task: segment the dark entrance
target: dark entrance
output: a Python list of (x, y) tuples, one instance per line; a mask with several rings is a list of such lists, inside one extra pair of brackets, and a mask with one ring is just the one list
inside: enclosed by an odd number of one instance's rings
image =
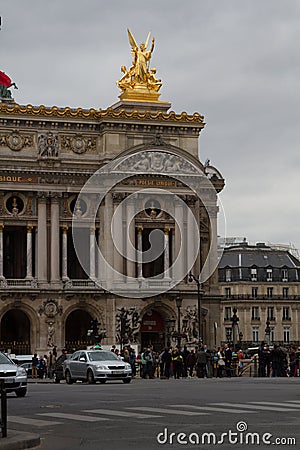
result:
[(93, 318), (88, 312), (81, 310), (77, 309), (69, 314), (66, 321), (65, 336), (65, 346), (69, 351), (73, 351), (80, 348), (85, 348), (86, 346), (93, 345), (94, 341), (87, 336), (88, 331), (91, 327), (91, 323)]
[(159, 352), (164, 348), (165, 343), (164, 324), (164, 320), (162, 316), (158, 312), (153, 310), (147, 311), (143, 317), (141, 327), (141, 348), (142, 350), (150, 345), (154, 345), (153, 346), (154, 351)]
[(25, 354), (31, 354), (30, 341), (30, 321), (27, 315), (23, 311), (14, 309), (7, 312), (2, 318), (1, 323), (0, 342), (1, 350), (7, 351), (10, 350), (14, 354), (18, 355)]

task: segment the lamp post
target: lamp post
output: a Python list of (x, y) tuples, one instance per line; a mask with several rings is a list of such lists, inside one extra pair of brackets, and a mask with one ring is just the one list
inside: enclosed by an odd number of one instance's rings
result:
[(230, 344), (231, 340), (231, 336), (232, 332), (230, 328), (226, 328), (226, 333), (227, 343)]
[(236, 350), (236, 345), (238, 341), (238, 323), (239, 319), (236, 313), (237, 313), (237, 309), (235, 306), (233, 309), (233, 315), (231, 319), (232, 323), (232, 337), (234, 350)]
[(181, 323), (180, 312), (182, 305), (182, 298), (178, 296), (177, 295), (176, 299), (175, 299), (178, 312), (178, 316), (177, 331), (177, 344), (179, 351), (181, 347)]
[(267, 345), (270, 345), (270, 335), (271, 333), (270, 322), (268, 319), (266, 322), (265, 334), (266, 340)]
[(198, 319), (198, 344), (200, 349), (202, 345), (202, 326), (201, 315), (202, 317), (201, 310), (201, 299), (203, 292), (203, 290), (201, 288), (201, 284), (198, 278), (193, 275), (191, 271), (189, 274), (189, 282), (195, 281), (197, 285), (197, 299)]

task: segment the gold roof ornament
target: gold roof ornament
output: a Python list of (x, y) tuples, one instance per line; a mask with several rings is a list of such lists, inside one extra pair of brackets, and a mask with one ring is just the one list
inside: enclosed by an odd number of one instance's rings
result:
[(139, 48), (130, 30), (128, 29), (128, 34), (129, 40), (132, 50), (133, 61), (131, 66), (128, 70), (125, 66), (121, 66), (121, 71), (123, 72), (123, 76), (117, 82), (118, 87), (120, 88), (122, 92), (119, 98), (123, 100), (149, 102), (157, 102), (160, 95), (158, 92), (162, 84), (161, 80), (156, 78), (156, 68), (150, 68), (150, 62), (154, 47), (155, 40), (153, 36), (151, 46), (149, 50), (147, 49), (150, 37), (150, 33), (148, 33), (145, 43), (141, 43)]

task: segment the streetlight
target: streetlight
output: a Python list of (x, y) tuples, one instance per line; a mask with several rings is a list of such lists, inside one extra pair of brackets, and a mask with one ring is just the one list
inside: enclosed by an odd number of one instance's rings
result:
[(181, 347), (181, 325), (180, 314), (180, 310), (182, 306), (182, 298), (178, 296), (177, 295), (176, 299), (175, 299), (178, 312), (178, 319), (177, 336), (177, 344), (179, 351)]
[(267, 343), (267, 345), (270, 345), (270, 335), (271, 333), (270, 322), (268, 319), (266, 322), (265, 334)]
[(226, 333), (227, 343), (230, 344), (231, 340), (231, 335), (232, 333), (230, 328), (226, 328)]
[(198, 344), (200, 349), (202, 345), (202, 330), (201, 311), (201, 299), (203, 292), (203, 290), (201, 288), (201, 284), (198, 278), (193, 275), (191, 271), (189, 274), (189, 282), (195, 281), (197, 285), (197, 299), (198, 319)]
[(238, 323), (239, 319), (236, 313), (237, 313), (237, 309), (235, 306), (233, 309), (233, 315), (231, 319), (232, 323), (232, 334), (233, 344), (234, 350), (236, 350), (236, 346), (238, 339)]

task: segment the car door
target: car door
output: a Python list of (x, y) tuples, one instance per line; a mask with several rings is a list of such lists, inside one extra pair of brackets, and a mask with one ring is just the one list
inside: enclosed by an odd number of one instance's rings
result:
[(78, 351), (74, 353), (69, 361), (68, 365), (70, 369), (71, 375), (71, 377), (75, 379), (78, 378), (79, 374), (79, 361), (80, 351)]
[(86, 379), (87, 367), (87, 356), (85, 352), (81, 352), (79, 356), (78, 367), (78, 377)]

